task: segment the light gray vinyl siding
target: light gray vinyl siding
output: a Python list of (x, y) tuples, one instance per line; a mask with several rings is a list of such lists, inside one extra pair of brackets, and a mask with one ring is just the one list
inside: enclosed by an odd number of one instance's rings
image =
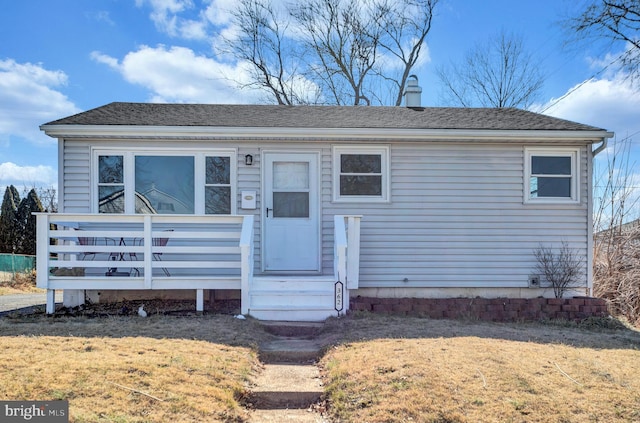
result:
[(91, 150), (89, 144), (85, 142), (71, 141), (64, 141), (63, 150), (63, 170), (63, 196), (60, 200), (63, 206), (62, 210), (67, 213), (90, 213), (90, 191), (91, 193), (90, 161)]
[[(586, 149), (582, 148), (580, 156), (580, 205), (523, 204), (524, 160), (524, 145), (472, 144), (433, 144), (423, 145), (395, 143), (391, 145), (391, 203), (364, 203), (353, 205), (330, 203), (330, 196), (325, 196), (325, 214), (362, 214), (360, 287), (525, 287), (535, 265), (533, 252), (541, 243), (557, 247), (563, 239), (584, 256), (587, 252), (587, 170)], [(331, 247), (325, 244), (325, 256), (329, 255)], [(325, 236), (330, 236), (330, 230), (324, 230)]]
[[(580, 204), (524, 204), (524, 148), (544, 145), (539, 143), (517, 143), (387, 142), (381, 144), (390, 146), (390, 202), (339, 203), (332, 200), (332, 145), (342, 145), (350, 142), (308, 142), (250, 141), (103, 140), (90, 142), (65, 140), (63, 151), (64, 212), (87, 213), (91, 211), (91, 147), (152, 148), (156, 146), (189, 148), (237, 148), (237, 214), (255, 214), (255, 273), (261, 270), (261, 217), (262, 209), (261, 154), (265, 151), (311, 151), (320, 153), (320, 201), (321, 207), (322, 273), (328, 275), (333, 273), (333, 216), (337, 214), (362, 214), (360, 287), (525, 287), (535, 265), (533, 250), (542, 243), (557, 246), (564, 240), (586, 257), (588, 232), (587, 205), (587, 147), (580, 148)], [(257, 191), (257, 210), (241, 210), (241, 193), (245, 190)], [(244, 162), (246, 153), (253, 155), (254, 165), (246, 166)]]

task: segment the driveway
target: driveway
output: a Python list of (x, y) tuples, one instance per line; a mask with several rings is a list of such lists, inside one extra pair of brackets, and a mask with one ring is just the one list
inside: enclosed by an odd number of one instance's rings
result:
[[(0, 296), (0, 316), (1, 316), (10, 312), (31, 312), (35, 306), (46, 306), (46, 293), (42, 293), (33, 293), (15, 294)], [(62, 291), (56, 292), (56, 303), (61, 302), (62, 300)]]

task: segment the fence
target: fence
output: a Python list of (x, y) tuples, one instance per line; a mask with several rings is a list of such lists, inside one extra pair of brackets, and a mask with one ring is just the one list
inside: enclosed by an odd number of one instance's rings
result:
[(35, 256), (20, 255), (12, 254), (0, 254), (0, 272), (5, 272), (14, 273), (25, 272), (30, 271), (35, 269), (36, 260)]

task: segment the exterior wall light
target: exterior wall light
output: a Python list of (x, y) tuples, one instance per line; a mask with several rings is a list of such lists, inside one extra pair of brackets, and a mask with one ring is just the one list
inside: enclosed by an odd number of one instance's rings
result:
[(248, 153), (245, 157), (245, 165), (250, 166), (253, 164), (253, 156), (249, 154)]

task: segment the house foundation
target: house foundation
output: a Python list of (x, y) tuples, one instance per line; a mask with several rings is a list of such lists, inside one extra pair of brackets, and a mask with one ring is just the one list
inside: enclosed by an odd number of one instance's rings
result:
[(359, 296), (350, 298), (350, 310), (401, 315), (423, 316), (435, 319), (470, 319), (486, 321), (527, 321), (559, 319), (577, 321), (592, 317), (605, 317), (609, 316), (608, 308), (605, 300), (600, 298), (584, 297), (562, 298), (380, 298)]

